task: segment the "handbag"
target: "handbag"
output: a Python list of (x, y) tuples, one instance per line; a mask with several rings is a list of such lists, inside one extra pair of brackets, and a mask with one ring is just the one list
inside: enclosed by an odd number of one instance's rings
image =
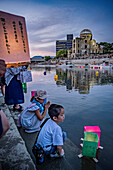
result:
[(42, 145), (40, 145), (36, 143), (35, 143), (33, 147), (32, 146), (32, 151), (36, 159), (36, 163), (38, 164), (42, 164), (44, 162), (45, 158), (45, 156), (43, 148), (40, 146)]
[(37, 164), (42, 164), (44, 162), (45, 158), (45, 153), (41, 145), (37, 143), (37, 140), (40, 132), (45, 123), (49, 120), (47, 119), (51, 119), (50, 118), (46, 118), (43, 123), (42, 123), (40, 127), (41, 127), (41, 128), (37, 136), (34, 144), (32, 148), (32, 151), (36, 159)]
[(31, 71), (21, 71), (19, 77), (20, 75), (20, 79), (21, 83), (31, 82), (32, 80), (32, 78)]

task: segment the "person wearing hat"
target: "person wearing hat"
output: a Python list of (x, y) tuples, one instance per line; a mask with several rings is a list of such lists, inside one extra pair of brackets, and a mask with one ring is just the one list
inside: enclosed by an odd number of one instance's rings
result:
[(42, 123), (48, 109), (50, 105), (50, 101), (49, 100), (46, 104), (45, 100), (47, 97), (47, 92), (43, 90), (37, 90), (34, 95), (30, 103), (24, 110), (21, 114), (20, 118), (21, 124), (21, 125), (25, 131), (25, 132), (30, 133), (32, 133), (40, 130), (40, 126)]

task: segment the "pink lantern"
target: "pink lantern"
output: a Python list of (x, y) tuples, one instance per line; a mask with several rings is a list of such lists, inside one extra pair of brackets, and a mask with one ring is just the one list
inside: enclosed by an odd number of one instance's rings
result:
[(36, 91), (31, 91), (31, 97), (33, 97)]
[(84, 126), (84, 133), (85, 131), (90, 132), (97, 133), (99, 138), (98, 147), (100, 146), (100, 141), (101, 131), (99, 127), (100, 126)]

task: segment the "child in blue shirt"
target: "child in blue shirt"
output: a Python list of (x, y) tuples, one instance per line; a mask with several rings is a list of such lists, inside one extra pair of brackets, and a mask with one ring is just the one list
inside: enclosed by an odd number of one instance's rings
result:
[(65, 140), (66, 134), (65, 132), (62, 132), (62, 130), (60, 126), (58, 124), (59, 122), (63, 122), (65, 118), (64, 112), (64, 108), (60, 105), (55, 104), (51, 104), (48, 110), (48, 113), (50, 117), (50, 119), (45, 123), (40, 132), (36, 143), (40, 145), (43, 149), (45, 153), (45, 155), (50, 155), (50, 157), (63, 157), (64, 155), (63, 144)]
[(21, 114), (20, 118), (21, 120), (21, 124), (26, 133), (32, 133), (40, 130), (40, 126), (46, 114), (48, 107), (49, 109), (50, 103), (50, 102), (45, 103), (45, 98), (46, 100), (47, 95), (46, 91), (41, 90), (37, 90), (35, 93), (35, 94), (30, 103), (24, 110)]

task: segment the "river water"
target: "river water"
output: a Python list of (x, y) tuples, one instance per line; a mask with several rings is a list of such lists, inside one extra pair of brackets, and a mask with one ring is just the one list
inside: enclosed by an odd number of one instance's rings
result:
[[(51, 103), (55, 103), (60, 104), (64, 106), (65, 114), (65, 121), (61, 125), (64, 131), (66, 131), (69, 139), (76, 145), (80, 148), (80, 138), (83, 137), (83, 132), (84, 126), (99, 126), (101, 130), (101, 139), (100, 143), (104, 148), (103, 150), (99, 150), (98, 156), (98, 160), (99, 160), (98, 164), (102, 169), (109, 170), (113, 169), (113, 70), (99, 70), (97, 73), (97, 70), (73, 69), (66, 69), (46, 67), (40, 68), (36, 67), (31, 69), (32, 75), (32, 82), (27, 83), (27, 92), (25, 95), (25, 102), (24, 107), (29, 103), (31, 96), (31, 90), (43, 89), (47, 91), (48, 95), (48, 99)], [(58, 75), (58, 79), (57, 82), (54, 78), (55, 75)], [(44, 75), (44, 71), (45, 73), (47, 75)]]

